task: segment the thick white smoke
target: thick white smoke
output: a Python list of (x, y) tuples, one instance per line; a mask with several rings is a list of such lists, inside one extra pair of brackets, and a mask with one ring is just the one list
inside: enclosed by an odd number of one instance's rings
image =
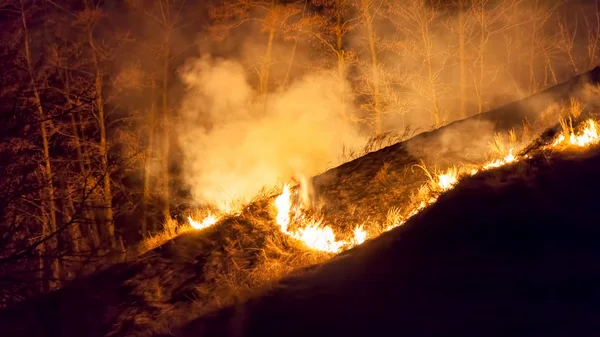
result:
[(342, 92), (338, 89), (349, 85), (340, 86), (336, 79), (324, 72), (308, 75), (294, 82), (284, 92), (270, 93), (266, 106), (258, 93), (248, 81), (243, 66), (237, 62), (205, 56), (189, 63), (180, 74), (187, 88), (186, 96), (182, 106), (182, 123), (179, 136), (184, 155), (183, 165), (187, 181), (192, 187), (192, 193), (197, 202), (207, 202), (226, 209), (230, 201), (249, 200), (264, 187), (270, 188), (293, 177), (311, 176), (339, 163), (343, 147), (355, 148), (364, 145), (364, 139), (344, 117), (344, 113), (352, 113), (352, 106), (342, 106)]

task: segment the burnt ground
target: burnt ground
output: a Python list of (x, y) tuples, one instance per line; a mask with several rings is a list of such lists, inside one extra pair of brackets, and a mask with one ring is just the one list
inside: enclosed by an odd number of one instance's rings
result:
[[(557, 157), (548, 162), (541, 160), (487, 173), (467, 180), (457, 190), (445, 195), (430, 209), (413, 219), (410, 224), (340, 255), (318, 268), (316, 264), (332, 256), (311, 251), (281, 234), (275, 225), (272, 199), (266, 198), (250, 205), (241, 215), (228, 218), (203, 232), (188, 232), (130, 262), (115, 265), (95, 275), (80, 279), (60, 290), (0, 311), (0, 335), (19, 337), (132, 336), (151, 336), (218, 308), (227, 307), (214, 318), (195, 322), (189, 335), (198, 336), (205, 326), (221, 335), (226, 325), (243, 327), (248, 336), (306, 333), (322, 335), (318, 329), (338, 329), (356, 324), (358, 328), (342, 331), (350, 335), (368, 331), (370, 325), (374, 335), (392, 320), (404, 324), (406, 333), (435, 331), (436, 327), (461, 326), (461, 316), (489, 312), (488, 321), (523, 312), (532, 307), (510, 308), (502, 299), (508, 299), (503, 278), (507, 272), (522, 278), (519, 290), (543, 301), (556, 301), (576, 313), (579, 309), (546, 294), (555, 289), (544, 283), (529, 282), (527, 277), (539, 272), (550, 281), (563, 282), (560, 275), (574, 275), (569, 268), (587, 263), (587, 257), (575, 251), (573, 256), (555, 255), (556, 261), (546, 260), (538, 267), (536, 254), (545, 254), (547, 247), (531, 232), (563, 218), (552, 216), (559, 212), (577, 222), (585, 217), (584, 210), (590, 199), (558, 205), (567, 195), (545, 200), (542, 192), (576, 190), (575, 180), (564, 186), (551, 185), (553, 167), (591, 172), (597, 157), (569, 159)], [(423, 161), (443, 167), (445, 161), (482, 162), (481, 148), (491, 139), (480, 136), (475, 143), (462, 135), (480, 127), (497, 132), (519, 127), (525, 118), (538, 128), (546, 125), (538, 112), (551, 103), (582, 95), (583, 84), (597, 81), (599, 68), (525, 100), (447, 126), (364, 156), (314, 178), (316, 196), (325, 202), (324, 219), (337, 230), (347, 229), (361, 219), (380, 220), (390, 206), (402, 206), (427, 178), (419, 171), (411, 171), (413, 164)], [(285, 279), (271, 294), (236, 308), (227, 305), (238, 303), (271, 287), (274, 281), (303, 266), (314, 266), (298, 271), (298, 277)], [(508, 251), (504, 245), (513, 244), (517, 247), (511, 259), (490, 248)], [(549, 246), (556, 243), (559, 255), (567, 245), (549, 237)], [(518, 204), (493, 204), (507, 200), (512, 192)], [(573, 227), (572, 241), (579, 239), (580, 227)], [(531, 238), (530, 256), (521, 251)], [(583, 187), (581, 193), (591, 193), (594, 182)], [(545, 206), (552, 207), (548, 215), (539, 213)], [(531, 200), (519, 199), (521, 193), (530, 194)], [(579, 287), (590, 295), (586, 301), (594, 299), (591, 290)], [(548, 187), (536, 184), (545, 177)], [(503, 190), (512, 180), (520, 182)], [(540, 188), (526, 189), (530, 182)], [(552, 266), (561, 273), (551, 275)], [(547, 310), (560, 312), (550, 304)], [(483, 260), (491, 269), (482, 269)], [(501, 224), (509, 233), (495, 227)], [(590, 274), (593, 269), (580, 269)], [(581, 174), (572, 179), (584, 179)], [(231, 318), (239, 324), (229, 324)]]
[(306, 273), (285, 279), (267, 294), (240, 305), (224, 309), (187, 324), (176, 336), (383, 336), (391, 334), (402, 336), (597, 336), (600, 326), (600, 229), (597, 211), (600, 189), (600, 147), (584, 152), (555, 153), (538, 152), (530, 159), (464, 179), (451, 191), (441, 196), (437, 202), (411, 219), (406, 224), (342, 254)]

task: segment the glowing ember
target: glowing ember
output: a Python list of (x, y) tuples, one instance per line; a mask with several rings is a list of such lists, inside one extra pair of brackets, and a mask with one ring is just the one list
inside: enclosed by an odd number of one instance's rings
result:
[(200, 230), (200, 229), (204, 229), (213, 225), (219, 220), (209, 213), (207, 217), (201, 222), (196, 221), (194, 220), (190, 217), (188, 217), (189, 224), (195, 229)]

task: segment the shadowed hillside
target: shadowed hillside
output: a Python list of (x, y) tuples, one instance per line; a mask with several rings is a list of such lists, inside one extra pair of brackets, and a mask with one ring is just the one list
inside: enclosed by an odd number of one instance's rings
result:
[(382, 336), (391, 334), (409, 336), (595, 336), (600, 326), (600, 268), (597, 262), (600, 258), (600, 232), (596, 212), (599, 190), (600, 148), (585, 152), (551, 153), (542, 151), (524, 161), (466, 178), (429, 208), (417, 215), (404, 225), (341, 255), (323, 264), (309, 273), (286, 279), (266, 295), (234, 308), (225, 309), (188, 325), (176, 336)]
[[(436, 324), (430, 324), (429, 316), (444, 332), (454, 325), (462, 328), (465, 316), (490, 312), (490, 320), (502, 318), (496, 310), (505, 310), (512, 316), (522, 311), (508, 308), (516, 302), (507, 302), (517, 281), (507, 276), (523, 277), (519, 290), (545, 299), (544, 289), (533, 292), (538, 283), (527, 279), (529, 273), (552, 276), (550, 268), (563, 268), (561, 255), (549, 255), (557, 244), (554, 254), (580, 238), (594, 238), (594, 228), (578, 222), (563, 243), (556, 236), (567, 216), (578, 221), (588, 216), (582, 210), (590, 206), (594, 182), (585, 186), (584, 195), (573, 195), (580, 180), (588, 179), (600, 164), (596, 152), (568, 157), (537, 152), (541, 143), (535, 143), (536, 158), (513, 166), (477, 175), (462, 182), (456, 190), (442, 196), (437, 204), (414, 218), (405, 226), (340, 255), (330, 262), (316, 266), (333, 255), (313, 251), (281, 233), (274, 219), (273, 198), (266, 197), (253, 202), (240, 213), (226, 217), (214, 226), (201, 232), (188, 232), (129, 263), (116, 265), (101, 273), (79, 280), (60, 290), (0, 312), (0, 330), (8, 336), (36, 337), (115, 336), (147, 336), (171, 330), (182, 323), (216, 309), (240, 302), (271, 287), (275, 281), (299, 268), (298, 277), (285, 279), (271, 294), (238, 308), (223, 309), (212, 318), (193, 322), (183, 335), (198, 336), (206, 329), (208, 335), (222, 335), (229, 326), (238, 327), (248, 335), (302, 335), (329, 334), (368, 335), (382, 333), (390, 322), (400, 322), (409, 334), (436, 332)], [(402, 206), (426, 180), (426, 176), (411, 171), (412, 165), (422, 160), (431, 163), (441, 156), (461, 162), (469, 152), (469, 144), (464, 137), (446, 138), (487, 120), (498, 121), (502, 110), (513, 123), (493, 123), (488, 125), (502, 125), (498, 131), (520, 126), (523, 118), (534, 119), (528, 109), (543, 96), (546, 104), (581, 95), (584, 83), (596, 77), (596, 70), (524, 101), (459, 122), (369, 154), (314, 178), (316, 195), (325, 201), (325, 221), (341, 231), (358, 219), (382, 217), (391, 205)], [(387, 161), (390, 176), (376, 178)], [(421, 148), (427, 155), (408, 151)], [(510, 252), (508, 244), (515, 246), (515, 253), (501, 254)], [(347, 209), (352, 204), (357, 208), (353, 213)], [(475, 162), (484, 162), (480, 152)], [(534, 129), (546, 128), (545, 121)], [(547, 206), (552, 212), (542, 213)], [(584, 240), (580, 249), (587, 249)], [(440, 143), (451, 145), (445, 149)]]

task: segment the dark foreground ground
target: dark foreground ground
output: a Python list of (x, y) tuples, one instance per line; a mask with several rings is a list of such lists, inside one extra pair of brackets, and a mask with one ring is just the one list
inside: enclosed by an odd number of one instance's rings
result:
[(558, 336), (598, 336), (600, 328), (600, 224), (598, 212), (600, 185), (600, 148), (583, 153), (555, 154), (539, 153), (532, 159), (466, 179), (432, 206), (402, 226), (323, 264), (309, 273), (288, 278), (269, 294), (236, 307), (231, 307), (192, 322), (174, 335), (181, 336), (388, 336)]

